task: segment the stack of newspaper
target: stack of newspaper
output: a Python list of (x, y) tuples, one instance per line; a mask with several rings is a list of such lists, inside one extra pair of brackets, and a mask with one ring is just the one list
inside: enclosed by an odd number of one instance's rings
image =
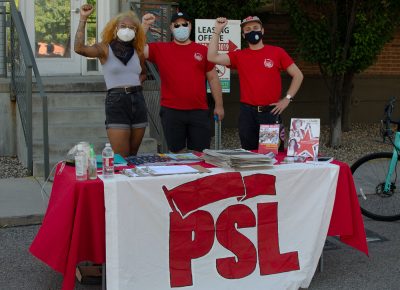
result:
[(203, 152), (203, 157), (204, 161), (210, 164), (220, 167), (229, 168), (233, 168), (238, 170), (243, 169), (255, 169), (272, 167), (276, 161), (273, 153), (269, 153), (265, 155), (256, 153), (242, 149), (218, 150), (205, 149)]

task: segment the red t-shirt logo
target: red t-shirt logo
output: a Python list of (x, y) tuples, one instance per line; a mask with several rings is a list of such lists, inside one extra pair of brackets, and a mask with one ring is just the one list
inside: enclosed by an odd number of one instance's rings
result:
[(264, 66), (267, 68), (272, 68), (274, 66), (274, 62), (270, 59), (265, 59), (264, 62)]
[(203, 57), (201, 53), (196, 53), (195, 52), (194, 57), (197, 61), (202, 61), (203, 59)]

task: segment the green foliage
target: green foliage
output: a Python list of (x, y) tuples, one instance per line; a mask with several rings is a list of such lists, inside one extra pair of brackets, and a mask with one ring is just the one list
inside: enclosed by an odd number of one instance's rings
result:
[(69, 40), (70, 34), (70, 20), (71, 18), (70, 5), (69, 1), (59, 0), (35, 0), (35, 20), (36, 42), (43, 42), (50, 43), (65, 44)]
[(271, 1), (272, 0), (250, 0), (246, 1), (242, 0), (222, 0), (218, 1), (202, 0), (180, 0), (182, 1), (177, 1), (181, 10), (186, 12), (194, 19), (212, 19), (216, 18), (220, 16), (225, 17), (232, 19), (241, 19), (256, 12), (259, 7)]
[[(393, 36), (394, 30), (399, 23), (400, 15), (400, 0), (373, 0), (357, 1), (354, 26), (351, 26), (350, 18), (351, 6), (354, 1), (348, 0), (344, 1), (326, 0), (287, 0), (288, 10), (292, 21), (291, 26), (298, 41), (300, 55), (307, 61), (320, 64), (323, 71), (329, 75), (337, 75), (349, 72), (359, 73), (373, 64), (383, 47)], [(351, 32), (347, 51), (346, 48), (346, 36), (349, 28)]]

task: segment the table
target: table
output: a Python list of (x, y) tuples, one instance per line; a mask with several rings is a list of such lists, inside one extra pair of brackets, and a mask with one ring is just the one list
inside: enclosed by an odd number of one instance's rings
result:
[[(75, 182), (74, 168), (68, 166), (62, 167), (58, 166), (47, 211), (40, 229), (30, 248), (31, 253), (57, 271), (64, 275), (62, 289), (73, 289), (75, 281), (75, 266), (82, 261), (91, 261), (95, 263), (105, 263), (105, 222), (104, 189), (103, 182), (99, 179), (93, 181)], [(335, 161), (334, 163), (340, 167), (336, 190), (336, 194), (328, 231), (328, 235), (339, 236), (341, 241), (363, 252), (368, 255), (368, 250), (363, 222), (350, 169), (347, 164)]]

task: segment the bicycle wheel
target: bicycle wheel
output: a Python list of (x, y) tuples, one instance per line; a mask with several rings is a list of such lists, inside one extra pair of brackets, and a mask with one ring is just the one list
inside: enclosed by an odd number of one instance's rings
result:
[(358, 198), (362, 213), (366, 216), (376, 220), (385, 221), (394, 221), (400, 219), (400, 180), (398, 180), (399, 160), (397, 163), (395, 170), (392, 175), (391, 180), (390, 191), (386, 193), (383, 191), (387, 174), (393, 153), (387, 152), (380, 152), (367, 155), (356, 161), (351, 167)]

